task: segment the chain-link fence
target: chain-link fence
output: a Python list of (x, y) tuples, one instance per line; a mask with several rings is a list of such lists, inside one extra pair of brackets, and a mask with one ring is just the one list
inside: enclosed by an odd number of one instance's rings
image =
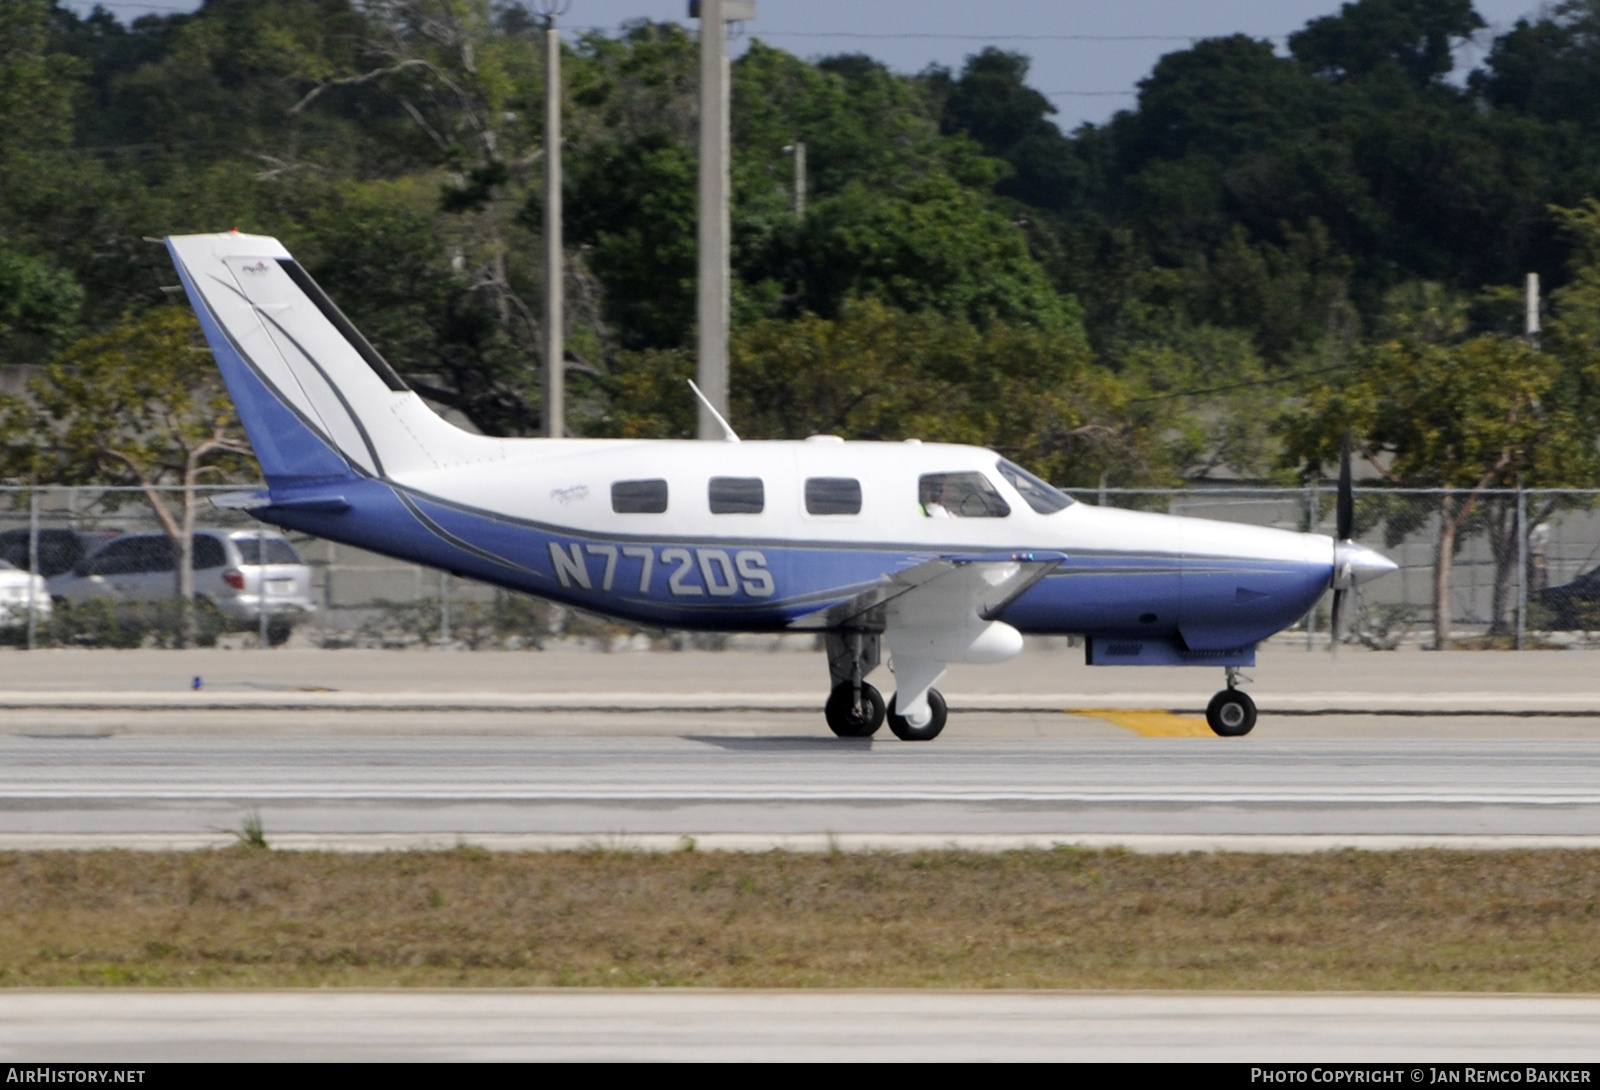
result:
[[(1454, 638), (1521, 647), (1600, 640), (1600, 574), (1586, 578), (1600, 567), (1600, 491), (1494, 490), (1477, 493), (1357, 488), (1354, 537), (1398, 563), (1399, 571), (1361, 588), (1345, 637), (1385, 647), (1407, 638), (1433, 642), (1440, 536), (1453, 537), (1445, 619)], [(263, 590), (273, 643), (289, 636), (319, 646), (396, 646), (442, 642), (474, 647), (531, 644), (552, 636), (579, 634), (618, 644), (669, 639), (681, 645), (684, 636), (634, 631), (430, 569), (293, 532), (286, 536), (310, 572), (303, 611)], [(86, 487), (0, 488), (0, 558), (48, 580), (34, 593), (56, 598), (86, 559), (113, 539), (165, 531), (143, 489)], [(1169, 490), (1107, 489), (1074, 492), (1079, 501), (1295, 530), (1334, 531), (1335, 494), (1332, 486), (1298, 489), (1212, 487)], [(0, 581), (0, 601), (14, 604), (0, 615), (0, 638), (13, 644), (94, 643), (105, 634), (93, 629), (94, 609), (56, 608), (48, 618), (14, 608), (27, 594)], [(233, 535), (262, 528), (244, 512), (214, 505), (208, 497), (236, 486), (196, 488), (196, 528)], [(232, 616), (202, 636), (247, 641), (269, 635), (259, 609)], [(110, 642), (159, 639), (168, 614), (150, 604), (143, 628), (126, 628)], [(1327, 602), (1297, 626), (1308, 646), (1327, 646)], [(183, 489), (162, 488), (160, 500), (180, 519)], [(171, 570), (150, 586), (177, 588)]]
[[(253, 541), (265, 527), (242, 511), (212, 504), (212, 495), (240, 490), (238, 485), (195, 488), (196, 533), (243, 540), (244, 551), (229, 550), (213, 568), (196, 572), (197, 593), (205, 597), (208, 587), (227, 596), (228, 562), (264, 563), (260, 585), (243, 587), (242, 605), (197, 626), (201, 642), (280, 643), (290, 639), (325, 647), (358, 646), (395, 647), (434, 642), (514, 646), (558, 634), (575, 622), (566, 611), (441, 572), (298, 533), (284, 533), (296, 555), (277, 555)], [(38, 571), (53, 602), (30, 618), (25, 606), (0, 615), (0, 641), (31, 646), (67, 643), (121, 646), (176, 638), (182, 618), (160, 597), (176, 596), (177, 582), (165, 525), (144, 489), (86, 487), (0, 488), (0, 557), (17, 569)], [(90, 558), (118, 539), (133, 559), (114, 573), (100, 573)], [(158, 497), (181, 526), (184, 497), (182, 488), (159, 488)], [(107, 603), (85, 602), (86, 578), (104, 586)], [(309, 568), (308, 586), (298, 583), (289, 560)], [(127, 539), (145, 536), (155, 548), (139, 550)], [(196, 567), (220, 557), (196, 550)], [(272, 582), (283, 582), (285, 592), (274, 595)]]

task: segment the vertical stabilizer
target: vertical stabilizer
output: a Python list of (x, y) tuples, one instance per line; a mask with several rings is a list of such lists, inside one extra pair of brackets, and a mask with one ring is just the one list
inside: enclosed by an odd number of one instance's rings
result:
[(444, 467), (496, 461), (504, 457), (504, 442), (468, 433), (439, 418), (406, 384), (274, 238), (231, 233), (168, 238), (169, 250), (269, 482), (278, 485), (352, 475), (389, 479)]

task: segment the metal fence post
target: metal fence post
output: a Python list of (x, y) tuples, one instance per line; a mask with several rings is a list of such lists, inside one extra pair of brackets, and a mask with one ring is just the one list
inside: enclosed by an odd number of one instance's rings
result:
[(1528, 597), (1527, 570), (1526, 492), (1518, 481), (1516, 512), (1517, 557), (1517, 594), (1515, 648), (1522, 651), (1525, 647)]
[[(1308, 533), (1314, 533), (1320, 520), (1317, 494), (1315, 486), (1308, 486), (1305, 491), (1305, 499)], [(1307, 615), (1306, 624), (1306, 648), (1308, 652), (1315, 650), (1318, 604), (1314, 603)]]
[(448, 645), (451, 640), (450, 591), (450, 574), (442, 569), (439, 574), (440, 614), (440, 639), (441, 645)]
[(326, 545), (326, 561), (323, 574), (322, 599), (322, 608), (319, 626), (322, 641), (326, 641), (333, 613), (335, 595), (334, 578), (338, 560), (338, 544), (329, 540)]
[(257, 529), (258, 599), (258, 644), (260, 649), (266, 649), (269, 645), (269, 626), (267, 610), (267, 583), (265, 530)]
[(27, 605), (27, 649), (32, 651), (37, 649), (37, 617), (36, 584), (39, 566), (38, 556), (40, 509), (40, 498), (37, 490), (31, 490), (29, 496), (29, 518), (28, 561), (29, 581)]

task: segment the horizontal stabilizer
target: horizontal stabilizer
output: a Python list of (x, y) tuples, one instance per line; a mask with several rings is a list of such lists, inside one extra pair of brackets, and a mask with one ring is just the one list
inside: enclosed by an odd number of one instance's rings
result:
[(352, 505), (343, 494), (316, 491), (284, 492), (275, 493), (259, 489), (255, 490), (224, 493), (211, 497), (211, 502), (218, 508), (253, 512), (270, 508), (325, 512), (337, 512), (349, 509)]
[(270, 493), (262, 488), (254, 490), (228, 492), (210, 496), (210, 501), (214, 507), (229, 510), (243, 510), (248, 511), (269, 506), (271, 502)]
[(278, 492), (272, 494), (268, 506), (279, 509), (287, 509), (303, 511), (336, 512), (347, 510), (351, 507), (350, 501), (342, 494), (323, 492), (307, 491), (305, 492)]

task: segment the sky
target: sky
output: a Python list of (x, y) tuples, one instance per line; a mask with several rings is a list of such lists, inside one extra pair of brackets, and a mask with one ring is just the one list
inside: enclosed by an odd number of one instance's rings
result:
[[(1058, 111), (1053, 120), (1066, 132), (1085, 122), (1100, 123), (1135, 102), (1136, 86), (1162, 54), (1186, 48), (1195, 39), (1241, 33), (1272, 40), (1282, 50), (1288, 35), (1310, 19), (1337, 11), (1337, 0), (1152, 0), (984, 0), (757, 0), (757, 19), (736, 26), (732, 45), (736, 52), (742, 38), (757, 37), (806, 59), (847, 52), (867, 53), (898, 71), (915, 72), (935, 63), (959, 70), (964, 58), (990, 45), (1032, 57), (1030, 84), (1046, 94)], [(570, 0), (559, 24), (569, 28), (613, 30), (626, 21), (643, 18), (687, 23), (687, 0)], [(1490, 28), (1457, 58), (1464, 71), (1479, 61), (1490, 38), (1541, 7), (1538, 0), (1476, 0), (1475, 6)], [(200, 0), (100, 0), (101, 5), (125, 20), (145, 14), (196, 10)], [(86, 14), (94, 0), (67, 0), (67, 5)]]

